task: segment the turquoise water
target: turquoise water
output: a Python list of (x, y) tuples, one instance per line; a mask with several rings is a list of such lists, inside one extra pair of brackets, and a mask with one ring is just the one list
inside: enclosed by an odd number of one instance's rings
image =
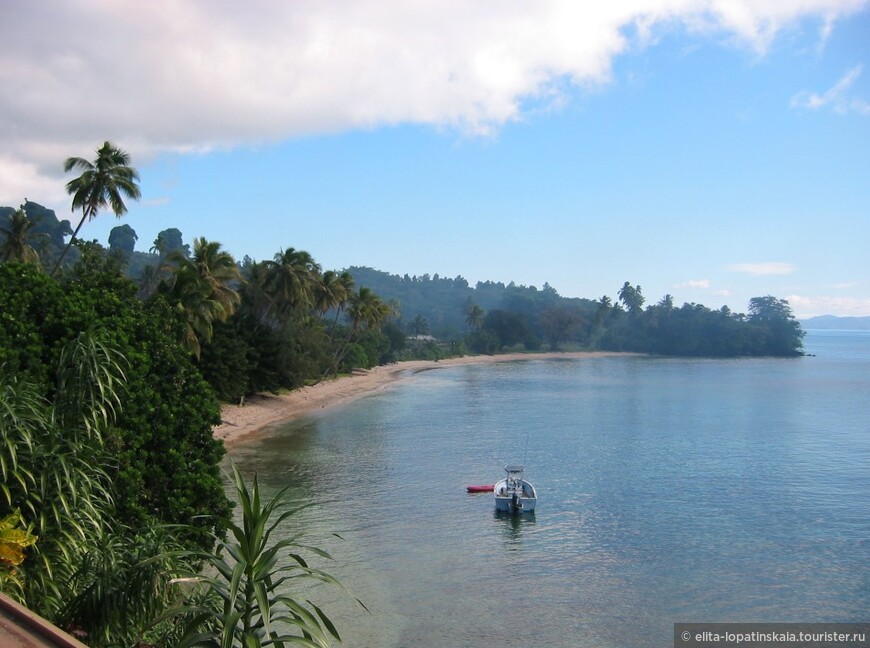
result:
[[(490, 365), (445, 367), (421, 373), (379, 394), (276, 429), (274, 433), (231, 450), (232, 457), (247, 475), (256, 471), (268, 491), (290, 484), (294, 499), (321, 502), (294, 521), (310, 542), (330, 549), (337, 561), (327, 567), (369, 606), (371, 615), (359, 610), (343, 595), (318, 587), (314, 594), (333, 614), (348, 646), (374, 648), (468, 646), (626, 647), (671, 645), (674, 622), (866, 622), (870, 599), (870, 333), (812, 332), (807, 336), (806, 350), (816, 356), (794, 359), (699, 360), (622, 357), (575, 360), (532, 360)], [(466, 484), (496, 482), (505, 463), (525, 460), (527, 477), (539, 489), (538, 511), (531, 517), (496, 516), (490, 495), (466, 495)]]

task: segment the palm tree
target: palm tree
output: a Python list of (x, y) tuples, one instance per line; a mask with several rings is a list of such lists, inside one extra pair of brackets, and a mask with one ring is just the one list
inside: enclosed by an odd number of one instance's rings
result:
[(389, 305), (383, 302), (379, 296), (366, 287), (361, 287), (357, 293), (351, 297), (351, 305), (348, 311), (350, 315), (354, 333), (362, 330), (379, 329), (383, 321), (391, 314), (392, 310)]
[(239, 294), (230, 285), (241, 280), (240, 272), (232, 255), (225, 251), (221, 251), (221, 243), (208, 241), (203, 237), (194, 240), (194, 249), (192, 257), (184, 260), (196, 269), (198, 276), (212, 288), (212, 298), (219, 302), (227, 312), (227, 316), (231, 315), (240, 300)]
[(366, 287), (361, 287), (356, 293), (351, 293), (347, 312), (352, 325), (350, 330), (337, 346), (330, 365), (327, 369), (322, 378), (336, 371), (347, 353), (353, 337), (367, 330), (379, 330), (381, 325), (390, 315), (394, 313), (393, 309), (376, 294)]
[(411, 331), (414, 336), (424, 336), (430, 334), (431, 330), (427, 320), (423, 316), (418, 314), (411, 324)]
[(277, 253), (273, 261), (269, 262), (269, 288), (272, 295), (281, 310), (288, 310), (299, 307), (307, 309), (312, 305), (314, 297), (313, 292), (320, 273), (320, 267), (308, 252), (288, 248)]
[(23, 263), (31, 263), (37, 266), (41, 266), (38, 252), (29, 244), (29, 240), (38, 236), (31, 233), (36, 221), (28, 218), (22, 206), (11, 215), (8, 227), (0, 227), (0, 234), (4, 235), (3, 241), (0, 245), (0, 255), (4, 261), (15, 261)]
[(51, 273), (53, 277), (85, 221), (93, 219), (101, 209), (110, 208), (119, 219), (127, 210), (122, 196), (137, 200), (142, 196), (137, 182), (139, 178), (137, 171), (129, 165), (130, 155), (106, 141), (96, 152), (97, 156), (94, 162), (78, 157), (68, 158), (64, 164), (64, 171), (69, 172), (76, 168), (82, 170), (82, 174), (65, 185), (67, 193), (73, 196), (71, 205), (73, 210), (82, 209), (82, 217), (67, 245), (62, 252)]
[(632, 315), (636, 315), (640, 313), (645, 299), (642, 294), (640, 285), (633, 287), (626, 281), (618, 294), (619, 299), (623, 302), (628, 310)]
[(314, 289), (314, 306), (320, 313), (323, 318), (330, 309), (337, 308), (346, 301), (348, 297), (348, 293), (346, 285), (339, 274), (332, 270), (324, 272)]
[(189, 259), (179, 249), (170, 254), (168, 260), (176, 266), (172, 284), (168, 292), (170, 297), (176, 304), (176, 308), (185, 314), (186, 321), (185, 344), (198, 359), (201, 349), (201, 341), (209, 341), (212, 336), (214, 321), (226, 321), (234, 312), (240, 301), (239, 293), (232, 288), (232, 284), (241, 280), (240, 272), (231, 254), (221, 250), (220, 243), (207, 241), (203, 236), (194, 241), (194, 253)]
[(270, 313), (273, 307), (273, 300), (270, 294), (268, 286), (270, 277), (269, 262), (253, 262), (246, 267), (243, 272), (244, 289), (243, 291), (246, 303), (250, 307), (262, 323), (272, 323)]
[(601, 326), (612, 308), (612, 302), (610, 297), (604, 294), (599, 301), (599, 305), (596, 311), (595, 325), (597, 330)]
[(485, 313), (483, 309), (479, 305), (475, 304), (469, 299), (466, 305), (465, 311), (466, 317), (466, 323), (475, 330), (479, 330), (482, 326)]
[(139, 289), (138, 293), (140, 298), (147, 299), (155, 293), (160, 283), (160, 269), (155, 265), (147, 265), (142, 269), (142, 273), (136, 282)]

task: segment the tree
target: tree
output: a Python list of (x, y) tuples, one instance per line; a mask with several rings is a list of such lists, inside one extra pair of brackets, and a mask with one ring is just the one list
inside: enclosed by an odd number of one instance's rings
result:
[(539, 319), (540, 325), (543, 329), (545, 338), (549, 345), (551, 351), (557, 351), (559, 342), (567, 339), (576, 329), (581, 324), (581, 319), (578, 314), (565, 307), (553, 307), (542, 312)]
[(752, 298), (749, 303), (748, 316), (748, 323), (756, 332), (760, 346), (756, 351), (761, 354), (780, 356), (798, 355), (802, 353), (804, 332), (792, 313), (788, 301), (770, 296)]
[(642, 311), (642, 307), (645, 300), (642, 295), (640, 285), (633, 287), (626, 281), (618, 294), (619, 299), (624, 303), (630, 314), (637, 315)]
[(498, 341), (498, 348), (511, 347), (521, 342), (529, 346), (534, 346), (531, 333), (527, 324), (523, 317), (515, 313), (497, 309), (489, 312), (486, 316), (484, 321), (483, 330), (493, 335)]
[(359, 291), (350, 298), (351, 305), (348, 311), (352, 321), (354, 331), (373, 329), (379, 329), (380, 325), (391, 313), (390, 307), (382, 301), (380, 297), (366, 287), (360, 287)]
[(280, 251), (276, 254), (273, 261), (269, 262), (269, 278), (268, 285), (272, 296), (278, 306), (279, 310), (285, 311), (296, 308), (308, 309), (312, 306), (315, 288), (321, 270), (308, 252), (289, 248)]
[(431, 330), (427, 321), (422, 315), (417, 315), (411, 324), (411, 332), (414, 336), (429, 335)]
[(96, 152), (97, 156), (94, 162), (78, 157), (68, 158), (64, 164), (64, 171), (69, 172), (75, 169), (82, 170), (81, 175), (67, 183), (66, 188), (68, 194), (72, 195), (72, 210), (82, 209), (82, 217), (67, 245), (62, 252), (50, 275), (54, 276), (85, 221), (95, 218), (101, 209), (110, 208), (119, 219), (127, 210), (123, 197), (138, 200), (141, 196), (137, 171), (129, 165), (130, 155), (106, 141)]
[(230, 285), (241, 280), (240, 272), (231, 254), (222, 250), (220, 243), (207, 241), (203, 236), (195, 240), (193, 255), (187, 259), (180, 250), (173, 251), (167, 260), (176, 266), (172, 283), (167, 294), (179, 310), (184, 313), (187, 324), (185, 341), (192, 354), (198, 358), (201, 350), (201, 342), (211, 340), (214, 321), (225, 322), (233, 313), (240, 302), (239, 293)]
[(314, 290), (314, 307), (320, 313), (322, 318), (329, 310), (340, 308), (347, 300), (349, 296), (348, 285), (341, 274), (331, 270), (323, 273), (316, 284)]
[(127, 359), (126, 382), (122, 392), (123, 407), (111, 428), (110, 461), (102, 462), (113, 481), (116, 498), (116, 520), (137, 528), (157, 520), (172, 524), (193, 521), (194, 530), (187, 543), (211, 542), (210, 532), (223, 529), (230, 512), (217, 466), (224, 452), (222, 443), (214, 438), (212, 429), (220, 420), (219, 404), (180, 342), (185, 324), (179, 313), (160, 295), (144, 303), (136, 298), (136, 286), (118, 273), (108, 260), (96, 253), (95, 244), (86, 244), (80, 260), (62, 284), (26, 265), (0, 263), (0, 304), (4, 305), (0, 325), (0, 364), (6, 364), (1, 373), (35, 385), (38, 393), (49, 395), (58, 391), (54, 368), (62, 346), (85, 330), (100, 329), (106, 341)]
[(474, 303), (469, 299), (465, 307), (466, 320), (465, 320), (466, 324), (474, 330), (479, 330), (483, 323), (485, 312), (480, 306)]
[(0, 256), (4, 262), (15, 261), (32, 264), (38, 267), (41, 265), (39, 255), (30, 242), (34, 237), (33, 229), (36, 222), (27, 217), (23, 205), (12, 214), (7, 227), (0, 227), (0, 234), (2, 234), (2, 242), (0, 242)]

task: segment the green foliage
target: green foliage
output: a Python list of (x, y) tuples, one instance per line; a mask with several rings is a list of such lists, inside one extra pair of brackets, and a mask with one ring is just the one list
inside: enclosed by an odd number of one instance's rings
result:
[[(179, 532), (168, 533), (166, 526), (147, 524), (139, 532), (119, 522), (116, 491), (105, 467), (114, 461), (105, 441), (120, 408), (127, 361), (105, 342), (105, 334), (84, 333), (60, 349), (53, 399), (42, 398), (38, 385), (0, 375), (0, 470), (3, 483), (0, 512), (0, 559), (23, 565), (16, 571), (0, 569), (0, 589), (62, 627), (85, 635), (90, 646), (135, 645), (142, 637), (142, 630), (175, 599), (169, 580), (179, 573), (189, 573), (193, 566), (180, 558)], [(19, 548), (30, 547), (27, 561), (21, 552), (3, 550), (14, 542)], [(27, 530), (20, 528), (25, 519)]]
[(804, 333), (799, 324), (794, 318), (787, 301), (770, 296), (752, 298), (750, 301), (748, 323), (755, 333), (757, 341), (757, 352), (762, 355), (773, 355), (778, 356), (799, 355), (802, 349)]
[(63, 286), (27, 267), (15, 264), (0, 264), (0, 302), (7, 306), (0, 317), (0, 361), (6, 364), (8, 374), (34, 385), (39, 393), (54, 397), (61, 383), (51, 368), (60, 360), (62, 347), (82, 331), (99, 327), (106, 343), (127, 358), (126, 383), (121, 396), (124, 405), (105, 439), (111, 460), (104, 463), (116, 489), (118, 520), (136, 528), (156, 518), (171, 524), (196, 519), (196, 529), (187, 540), (204, 546), (211, 542), (211, 533), (222, 528), (230, 513), (217, 465), (223, 453), (222, 445), (212, 437), (212, 426), (220, 420), (218, 403), (184, 348), (178, 344), (184, 324), (173, 309), (160, 298), (144, 304), (135, 298), (136, 288), (90, 246), (86, 246), (81, 262)]
[(216, 395), (221, 401), (236, 402), (253, 391), (269, 389), (264, 386), (253, 387), (251, 377), (252, 363), (256, 361), (244, 331), (238, 328), (239, 319), (233, 318), (230, 322), (214, 324), (212, 340), (202, 345), (199, 368), (203, 376), (214, 390)]
[[(299, 587), (308, 582), (320, 582), (342, 587), (339, 581), (324, 571), (311, 567), (302, 553), (310, 553), (323, 558), (332, 559), (327, 553), (317, 548), (299, 543), (300, 539), (287, 528), (285, 522), (305, 507), (286, 510), (285, 505), (286, 488), (268, 502), (262, 502), (257, 477), (249, 490), (238, 470), (233, 466), (236, 493), (242, 516), (241, 524), (230, 524), (231, 540), (218, 542), (217, 552), (197, 554), (215, 571), (215, 576), (200, 579), (218, 603), (218, 608), (202, 606), (187, 636), (178, 643), (178, 647), (194, 646), (247, 647), (290, 644), (317, 647), (329, 646), (330, 638), (341, 640), (337, 630), (327, 615), (312, 600), (301, 600), (288, 592), (292, 586)], [(277, 531), (282, 539), (272, 541)]]
[(599, 348), (611, 350), (644, 352), (666, 355), (720, 357), (751, 356), (795, 356), (801, 354), (803, 331), (793, 316), (787, 302), (771, 297), (753, 298), (750, 302), (750, 317), (731, 313), (726, 307), (716, 311), (697, 304), (685, 304), (679, 308), (674, 308), (672, 298), (666, 296), (659, 303), (630, 315), (613, 308), (596, 322), (600, 329), (597, 337)]
[(75, 596), (75, 590), (70, 587), (71, 577), (93, 536), (101, 533), (112, 509), (112, 495), (107, 474), (102, 468), (107, 462), (102, 433), (117, 403), (119, 382), (123, 380), (122, 358), (91, 335), (82, 334), (62, 348), (53, 401), (43, 398), (37, 385), (21, 380), (0, 377), (0, 470), (3, 481), (0, 516), (18, 510), (40, 538), (33, 560), (29, 561), (24, 572), (23, 596), (28, 603), (35, 604), (40, 613), (54, 618), (64, 604)]
[(483, 330), (489, 333), (497, 342), (497, 350), (512, 347), (522, 343), (526, 349), (534, 350), (540, 347), (540, 341), (535, 337), (530, 328), (525, 317), (519, 314), (502, 310), (492, 310), (484, 317)]
[(477, 354), (494, 355), (499, 349), (500, 345), (500, 341), (496, 334), (487, 330), (479, 330), (471, 332), (466, 338), (465, 346), (473, 353)]
[(234, 312), (241, 300), (240, 295), (231, 285), (240, 279), (240, 274), (232, 255), (222, 250), (220, 243), (208, 241), (201, 237), (194, 241), (194, 253), (190, 258), (177, 251), (170, 254), (167, 261), (175, 267), (171, 279), (162, 292), (166, 297), (184, 317), (186, 324), (184, 341), (192, 354), (199, 358), (202, 343), (212, 340), (214, 322), (225, 322)]

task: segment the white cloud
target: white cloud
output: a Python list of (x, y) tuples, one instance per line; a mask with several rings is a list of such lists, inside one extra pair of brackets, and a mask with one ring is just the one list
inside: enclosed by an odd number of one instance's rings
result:
[(740, 263), (729, 265), (728, 270), (734, 272), (759, 276), (776, 275), (786, 275), (791, 274), (796, 271), (796, 266), (790, 263), (778, 262), (761, 262), (759, 263)]
[(804, 318), (820, 315), (855, 316), (870, 316), (870, 298), (788, 295), (786, 299), (797, 317)]
[(604, 3), (581, 3), (571, 0), (524, 2), (446, 0), (430, 3), (389, 0), (346, 0), (141, 2), (137, 0), (44, 0), (5, 4), (0, 29), (0, 175), (4, 180), (2, 202), (14, 202), (25, 190), (46, 199), (46, 178), (60, 179), (60, 162), (70, 155), (83, 155), (107, 138), (124, 147), (140, 165), (155, 153), (203, 151), (282, 140), (292, 136), (410, 122), (485, 134), (522, 117), (524, 104), (559, 106), (573, 89), (609, 83), (613, 59), (630, 48), (654, 45), (656, 34), (673, 28), (729, 40), (762, 54), (781, 28), (805, 17), (833, 20), (866, 7), (866, 0), (626, 0)]
[(705, 279), (697, 280), (691, 279), (683, 283), (675, 285), (674, 288), (687, 288), (704, 289), (708, 289), (711, 284), (709, 280)]
[(800, 109), (813, 110), (829, 107), (839, 114), (854, 113), (865, 115), (870, 115), (870, 103), (860, 98), (850, 96), (849, 91), (851, 87), (860, 76), (862, 72), (862, 66), (858, 65), (848, 71), (828, 90), (821, 95), (810, 91), (803, 91), (793, 96), (791, 100), (791, 107)]

